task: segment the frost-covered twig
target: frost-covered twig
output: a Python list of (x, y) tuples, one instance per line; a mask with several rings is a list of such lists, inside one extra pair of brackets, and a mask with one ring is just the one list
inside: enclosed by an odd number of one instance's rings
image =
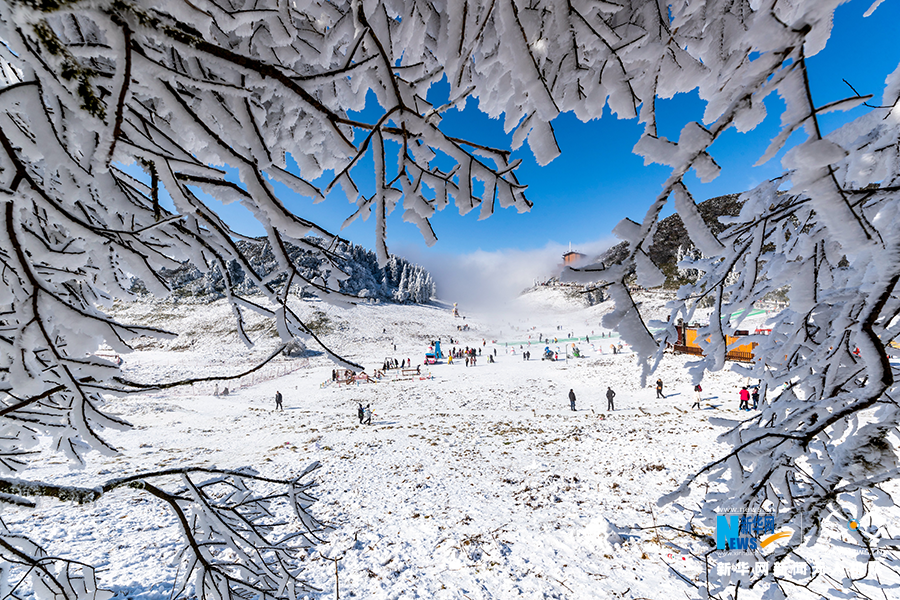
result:
[[(298, 593), (314, 591), (301, 577), (301, 565), (306, 549), (319, 542), (319, 537), (326, 529), (307, 511), (315, 499), (310, 492), (315, 484), (304, 480), (319, 466), (315, 463), (291, 480), (264, 477), (249, 469), (233, 470), (210, 468), (175, 468), (135, 474), (106, 481), (93, 488), (79, 488), (48, 483), (0, 478), (0, 501), (9, 502), (11, 496), (18, 498), (54, 497), (60, 500), (86, 503), (99, 501), (103, 496), (124, 488), (145, 492), (167, 504), (175, 515), (186, 541), (177, 582), (173, 584), (178, 594), (194, 592), (199, 598), (221, 600), (244, 598), (246, 593), (275, 598), (296, 598)], [(33, 588), (40, 598), (47, 592), (68, 600), (88, 598), (83, 593), (98, 591), (92, 568), (67, 558), (48, 557), (40, 547), (23, 535), (13, 533), (4, 527), (0, 531), (0, 558), (28, 568), (14, 573), (11, 577), (20, 579), (30, 576)], [(81, 574), (76, 576), (68, 567), (78, 563)], [(92, 583), (84, 586), (89, 575)]]

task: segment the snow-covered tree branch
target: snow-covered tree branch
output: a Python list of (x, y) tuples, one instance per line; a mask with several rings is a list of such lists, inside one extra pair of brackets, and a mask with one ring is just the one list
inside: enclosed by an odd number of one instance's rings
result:
[[(356, 208), (346, 221), (375, 216), (378, 260), (388, 263), (387, 216), (402, 205), (404, 219), (418, 226), (427, 244), (437, 241), (431, 218), (452, 202), (463, 215), (477, 208), (484, 219), (500, 207), (529, 208), (510, 153), (526, 141), (541, 165), (559, 155), (551, 122), (564, 111), (584, 120), (601, 117), (606, 106), (620, 118), (638, 118), (646, 130), (635, 148), (646, 160), (671, 166), (671, 174), (642, 222), (622, 221), (615, 232), (630, 243), (627, 261), (601, 270), (589, 267), (571, 277), (607, 281), (618, 308), (610, 318), (651, 368), (701, 298), (713, 299), (706, 354), (694, 373), (723, 368), (728, 335), (741, 325), (736, 313), (788, 284), (792, 305), (778, 316), (772, 335), (758, 340), (757, 363), (746, 372), (765, 381), (772, 401), (759, 416), (733, 428), (731, 457), (708, 466), (697, 478), (718, 481), (702, 504), (707, 514), (717, 502), (752, 508), (773, 504), (820, 517), (829, 505), (861, 494), (878, 496), (878, 485), (896, 472), (898, 410), (888, 344), (898, 336), (898, 117), (899, 71), (889, 76), (880, 107), (831, 135), (823, 135), (818, 115), (859, 105), (870, 96), (855, 96), (823, 105), (813, 99), (805, 60), (826, 45), (837, 1), (791, 0), (625, 0), (620, 2), (455, 0), (436, 1), (204, 0), (70, 2), (19, 0), (0, 4), (0, 265), (0, 394), (0, 477), (24, 467), (40, 435), (52, 435), (57, 448), (77, 462), (88, 448), (114, 453), (101, 431), (128, 425), (103, 411), (104, 393), (124, 393), (116, 366), (91, 354), (102, 341), (124, 353), (131, 338), (167, 332), (115, 322), (100, 307), (132, 293), (128, 284), (136, 276), (155, 294), (168, 292), (160, 271), (189, 260), (200, 268), (217, 267), (242, 336), (245, 310), (273, 316), (283, 339), (315, 337), (291, 305), (291, 289), (301, 288), (338, 303), (336, 235), (288, 210), (274, 191), (276, 182), (318, 202), (339, 186)], [(784, 157), (785, 175), (748, 193), (741, 214), (724, 233), (714, 236), (700, 217), (684, 176), (692, 169), (704, 182), (720, 174), (712, 146), (728, 130), (750, 131), (766, 117), (765, 99), (775, 92), (784, 99), (783, 128), (761, 160), (769, 160), (800, 130), (808, 137)], [(647, 254), (661, 212), (671, 199), (702, 256), (697, 283), (684, 287), (667, 323), (645, 323), (624, 281), (636, 269), (640, 286), (657, 286), (664, 278)], [(236, 242), (241, 239), (203, 197), (244, 205), (262, 224), (281, 271), (258, 274)], [(461, 139), (442, 130), (442, 113), (472, 97), (489, 116), (502, 117), (513, 148), (494, 148), (480, 139)], [(659, 135), (655, 100), (696, 89), (707, 105), (702, 121), (686, 123), (676, 141)], [(309, 277), (289, 260), (288, 244), (310, 250), (323, 258), (323, 277)], [(265, 305), (245, 297), (232, 284), (228, 261), (235, 261), (269, 301)], [(428, 100), (431, 87), (449, 81), (449, 101), (437, 107)], [(202, 498), (201, 488), (187, 481), (170, 504)], [(407, 280), (404, 290), (413, 295), (433, 284)], [(234, 582), (212, 575), (209, 584), (230, 586)], [(788, 388), (776, 399), (771, 390), (786, 381)], [(360, 166), (370, 156), (375, 173)], [(815, 517), (805, 534), (817, 533)], [(38, 550), (21, 550), (35, 561)]]
[[(676, 337), (676, 323), (693, 321), (700, 300), (712, 299), (709, 325), (698, 332), (707, 356), (692, 366), (695, 381), (707, 370), (723, 369), (728, 337), (740, 329), (743, 316), (769, 294), (787, 286), (791, 305), (775, 317), (771, 336), (756, 336), (755, 364), (733, 368), (746, 376), (760, 379), (768, 401), (759, 415), (737, 424), (726, 437), (733, 450), (705, 467), (664, 500), (670, 502), (704, 489), (698, 512), (711, 519), (717, 510), (770, 511), (805, 517), (788, 544), (772, 556), (778, 561), (821, 532), (821, 522), (832, 514), (855, 515), (867, 504), (889, 501), (879, 485), (898, 475), (897, 371), (888, 360), (896, 352), (888, 345), (898, 336), (898, 244), (897, 231), (900, 68), (888, 77), (880, 107), (826, 136), (818, 123), (821, 113), (857, 106), (869, 98), (855, 95), (826, 105), (817, 104), (810, 89), (806, 57), (823, 47), (830, 29), (831, 4), (792, 2), (747, 4), (729, 34), (715, 35), (691, 13), (671, 12), (687, 53), (700, 58), (709, 75), (695, 80), (707, 105), (703, 123), (687, 123), (677, 143), (655, 137), (651, 118), (636, 151), (650, 161), (671, 165), (673, 173), (642, 223), (622, 222), (616, 232), (630, 243), (630, 260), (606, 270), (589, 267), (572, 278), (605, 279), (621, 289), (613, 295), (625, 303), (607, 323), (618, 326), (642, 354), (646, 376)], [(772, 159), (793, 132), (804, 131), (807, 139), (787, 152), (783, 160), (785, 175), (742, 195), (743, 209), (720, 236), (713, 235), (699, 215), (683, 177), (691, 168), (704, 180), (718, 174), (709, 148), (726, 129), (750, 130), (766, 116), (763, 99), (775, 91), (784, 99), (783, 128), (760, 161)], [(702, 258), (690, 265), (701, 274), (695, 283), (683, 286), (666, 322), (645, 323), (630, 301), (624, 278), (636, 268), (639, 284), (655, 286), (661, 275), (644, 252), (652, 242), (659, 211), (671, 198)], [(883, 538), (874, 543), (863, 533), (852, 531), (861, 548), (896, 547), (896, 541)]]
[[(37, 482), (0, 478), (0, 491), (4, 502), (34, 506), (29, 498), (50, 497), (81, 504), (96, 501), (105, 495), (127, 488), (144, 492), (171, 508), (187, 543), (182, 551), (180, 574), (172, 595), (180, 595), (193, 589), (199, 597), (223, 600), (239, 597), (293, 597), (312, 590), (301, 578), (302, 551), (318, 542), (325, 528), (306, 511), (315, 499), (309, 492), (314, 484), (302, 480), (318, 467), (314, 463), (296, 478), (289, 481), (263, 477), (250, 469), (233, 471), (211, 468), (177, 468), (117, 478), (92, 488), (77, 488)], [(0, 521), (0, 558), (14, 567), (3, 574), (10, 579), (3, 584), (15, 589), (25, 579), (29, 579), (37, 595), (68, 600), (111, 598), (113, 594), (99, 589), (93, 568), (70, 559), (52, 556), (25, 536), (11, 532)]]

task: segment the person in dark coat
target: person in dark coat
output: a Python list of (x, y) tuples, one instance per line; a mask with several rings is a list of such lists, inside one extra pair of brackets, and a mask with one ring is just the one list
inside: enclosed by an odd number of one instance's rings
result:
[(752, 404), (752, 408), (755, 410), (758, 408), (760, 396), (759, 387), (755, 386), (752, 390), (751, 395)]
[(282, 404), (283, 399), (281, 394), (280, 391), (276, 391), (275, 400), (276, 406), (276, 410), (284, 410)]
[(573, 389), (570, 389), (568, 396), (570, 404), (570, 407), (572, 411), (576, 411), (576, 407), (575, 405), (576, 401), (576, 397), (574, 393)]
[(362, 425), (365, 417), (365, 410), (360, 402), (358, 405), (358, 415), (359, 423)]
[(615, 392), (609, 387), (608, 387), (606, 395), (608, 402), (608, 411), (614, 411), (614, 402)]
[(657, 399), (662, 398), (664, 399), (665, 397), (663, 393), (663, 383), (661, 379), (662, 378), (658, 378), (656, 384), (656, 389)]

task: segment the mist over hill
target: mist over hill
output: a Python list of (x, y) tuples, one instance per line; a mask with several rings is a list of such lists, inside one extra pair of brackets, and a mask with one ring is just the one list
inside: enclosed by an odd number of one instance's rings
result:
[[(347, 295), (390, 302), (429, 303), (436, 295), (436, 286), (432, 276), (424, 267), (392, 255), (384, 268), (379, 266), (375, 253), (360, 246), (342, 240), (331, 250), (339, 267), (348, 277), (339, 281), (339, 290)], [(186, 260), (178, 269), (162, 269), (162, 275), (175, 298), (188, 298), (210, 302), (224, 297), (225, 277), (217, 265), (210, 265), (205, 271)], [(340, 273), (333, 272), (335, 268), (310, 251), (287, 243), (287, 255), (308, 280), (326, 280)], [(278, 263), (268, 241), (242, 241), (235, 242), (256, 273), (264, 278), (278, 269)], [(256, 294), (260, 291), (237, 262), (233, 260), (227, 263), (228, 274), (235, 290), (242, 294)], [(143, 282), (136, 278), (132, 281), (133, 292), (147, 293)], [(276, 286), (286, 280), (282, 274), (272, 280)], [(314, 296), (309, 292), (303, 291), (303, 296)]]

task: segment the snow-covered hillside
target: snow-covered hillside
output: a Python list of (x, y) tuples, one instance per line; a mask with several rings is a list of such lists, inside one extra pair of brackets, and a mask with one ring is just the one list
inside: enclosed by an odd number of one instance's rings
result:
[[(338, 279), (338, 289), (343, 293), (355, 297), (400, 302), (427, 303), (437, 295), (435, 283), (430, 273), (421, 266), (412, 263), (401, 257), (391, 255), (383, 267), (379, 264), (375, 253), (361, 246), (340, 240), (329, 251), (329, 261), (324, 260), (321, 254), (290, 244), (285, 244), (286, 254), (307, 281), (329, 281), (333, 276)], [(227, 275), (213, 262), (203, 272), (194, 264), (186, 261), (177, 269), (163, 269), (160, 274), (175, 298), (186, 298), (210, 302), (224, 297), (226, 275), (232, 289), (239, 294), (253, 294), (258, 292), (253, 281), (235, 259), (227, 262)], [(238, 240), (235, 245), (258, 276), (265, 277), (282, 270), (268, 241), (262, 239), (252, 241)], [(147, 292), (143, 281), (136, 279), (131, 284), (135, 292)], [(272, 280), (273, 285), (283, 283), (286, 277), (283, 273)], [(310, 237), (311, 242), (321, 246), (322, 241)], [(304, 295), (311, 298), (315, 295), (307, 291)], [(151, 295), (144, 293), (148, 302)]]
[[(323, 598), (335, 598), (335, 558), (341, 598), (389, 599), (628, 598), (699, 598), (706, 575), (705, 555), (715, 523), (690, 523), (677, 505), (658, 507), (656, 501), (689, 474), (724, 451), (716, 439), (727, 419), (738, 420), (738, 387), (746, 382), (728, 371), (704, 379), (702, 410), (691, 410), (691, 382), (683, 367), (690, 358), (668, 355), (658, 371), (667, 397), (657, 400), (654, 387), (641, 387), (633, 353), (608, 351), (619, 339), (598, 324), (609, 303), (586, 307), (565, 299), (557, 290), (536, 290), (524, 295), (500, 315), (453, 317), (447, 307), (371, 304), (345, 308), (304, 300), (300, 314), (316, 322), (323, 339), (336, 351), (366, 366), (370, 375), (388, 356), (420, 364), (431, 340), (441, 338), (444, 348), (475, 347), (481, 354), (475, 368), (458, 361), (422, 367), (423, 376), (347, 386), (330, 383), (333, 364), (314, 352), (301, 359), (281, 358), (226, 396), (214, 396), (213, 384), (111, 400), (115, 412), (136, 426), (129, 432), (110, 434), (123, 453), (110, 459), (94, 454), (86, 471), (69, 471), (60, 458), (50, 457), (22, 476), (82, 485), (161, 466), (214, 465), (227, 468), (253, 464), (265, 475), (287, 477), (320, 460), (315, 515), (335, 528), (308, 556), (307, 576)], [(164, 506), (131, 489), (80, 507), (43, 499), (37, 510), (21, 510), (3, 517), (10, 529), (25, 529), (52, 553), (79, 553), (79, 558), (98, 566), (100, 582), (123, 598), (168, 599), (179, 562), (175, 522)], [(228, 309), (220, 303), (201, 305), (168, 302), (117, 307), (116, 316), (182, 332), (177, 342), (143, 344), (141, 351), (125, 356), (125, 375), (146, 381), (237, 372), (269, 353), (278, 341), (263, 321), (250, 323), (259, 347), (247, 351), (233, 334)], [(862, 577), (867, 567), (841, 540), (842, 524), (827, 522), (825, 537), (808, 552), (837, 577)], [(562, 360), (540, 361), (541, 338), (563, 338), (570, 333), (591, 339), (576, 342), (586, 357), (565, 359), (565, 343), (550, 343)], [(376, 415), (370, 427), (357, 423), (357, 405), (371, 405)], [(741, 598), (779, 597), (763, 586), (739, 592)], [(643, 306), (663, 308), (665, 295), (647, 294)], [(791, 585), (791, 598), (813, 598), (819, 595)], [(900, 577), (880, 582), (895, 598)], [(282, 392), (286, 411), (274, 412), (274, 392)], [(615, 411), (607, 410), (606, 389), (615, 390)], [(577, 396), (576, 412), (569, 410), (568, 390)], [(871, 591), (874, 582), (865, 579), (855, 585)]]

